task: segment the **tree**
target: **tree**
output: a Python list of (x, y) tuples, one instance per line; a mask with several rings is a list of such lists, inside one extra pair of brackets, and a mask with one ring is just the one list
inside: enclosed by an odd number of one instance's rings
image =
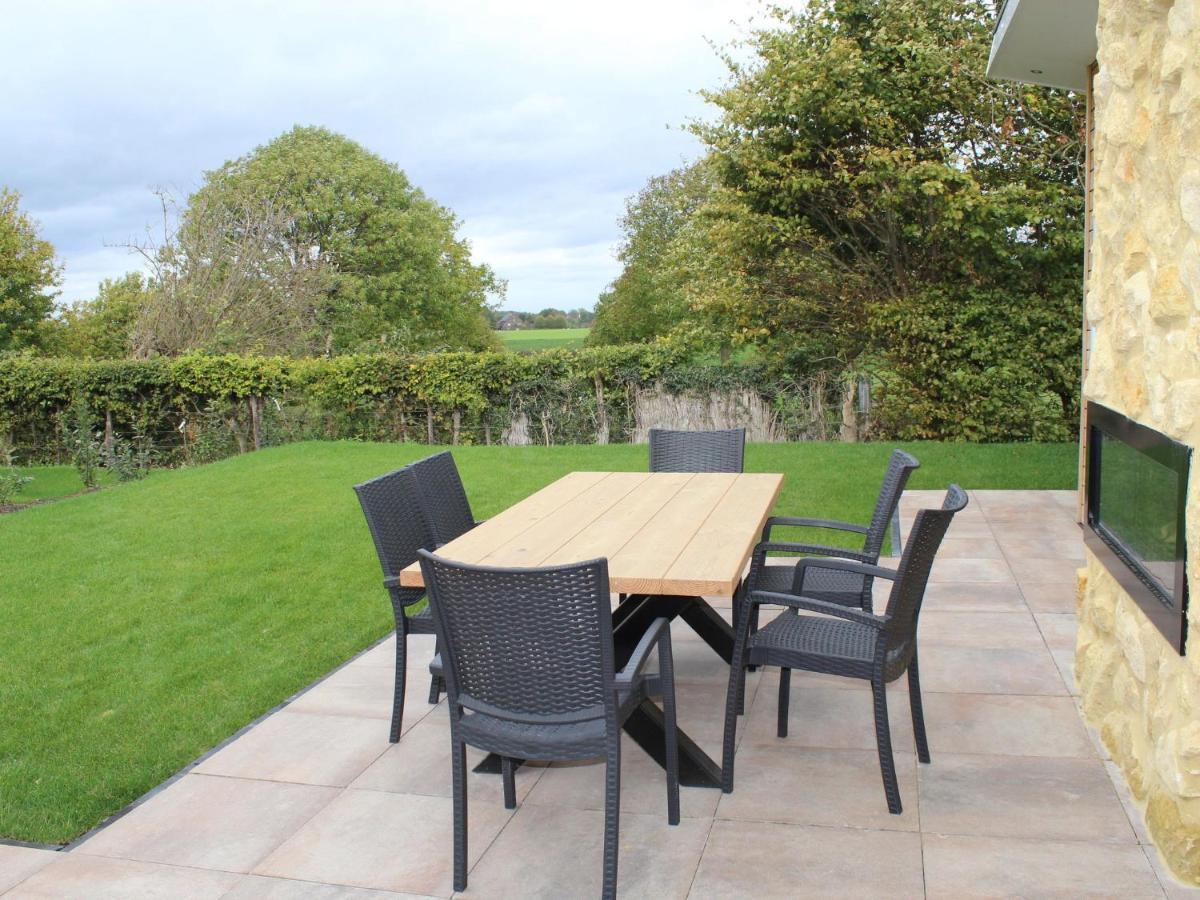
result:
[(349, 139), (322, 128), (300, 126), (205, 175), (205, 183), (190, 199), (183, 218), (183, 232), (210, 231), (236, 236), (240, 210), (268, 204), (282, 213), (278, 229), (270, 236), (282, 256), (295, 260), (316, 257), (328, 261), (333, 278), (312, 324), (312, 339), (326, 354), (378, 345), (404, 350), (494, 347), (486, 313), (489, 299), (503, 294), (503, 285), (487, 266), (472, 263), (469, 246), (456, 236), (457, 218), (414, 186), (400, 169)]
[(666, 335), (691, 315), (685, 287), (686, 266), (680, 256), (680, 249), (686, 246), (684, 232), (695, 225), (698, 211), (710, 197), (712, 185), (709, 166), (704, 161), (650, 179), (646, 186), (628, 201), (620, 225), (624, 236), (617, 254), (624, 270), (599, 298), (588, 343), (594, 345), (642, 342)]
[(42, 343), (44, 334), (42, 324), (52, 312), (55, 293), (51, 290), (60, 283), (61, 270), (56, 260), (53, 245), (39, 237), (36, 223), (20, 210), (20, 194), (0, 186), (0, 351), (37, 347)]
[(533, 322), (532, 327), (536, 329), (559, 329), (566, 328), (570, 325), (567, 315), (564, 311), (554, 308), (548, 308), (542, 310), (533, 317)]
[(100, 359), (128, 358), (133, 352), (136, 326), (153, 295), (153, 284), (141, 272), (130, 272), (120, 278), (102, 280), (95, 299), (75, 302), (62, 311), (56, 337), (56, 349), (63, 355), (77, 358)]
[[(719, 120), (692, 126), (707, 146), (719, 186), (709, 210), (710, 273), (720, 291), (694, 285), (693, 304), (782, 356), (797, 345), (809, 363), (822, 356), (850, 374), (882, 355), (890, 428), (906, 437), (1026, 437), (1065, 433), (1077, 409), (1082, 216), (1080, 104), (1067, 94), (1036, 87), (992, 82), (984, 76), (994, 10), (980, 0), (815, 0), (800, 12), (774, 11), (777, 27), (754, 34), (752, 63), (729, 62), (733, 78), (728, 88), (705, 95), (721, 111)], [(987, 423), (1007, 403), (1013, 412), (995, 429)]]
[(335, 276), (329, 261), (319, 252), (303, 252), (279, 239), (294, 216), (265, 197), (249, 196), (217, 200), (200, 192), (191, 198), (186, 212), (180, 217), (173, 197), (160, 191), (163, 214), (163, 236), (159, 241), (133, 245), (152, 270), (152, 290), (142, 305), (131, 337), (136, 357), (179, 355), (191, 351), (291, 355), (308, 355), (319, 351), (322, 319)]

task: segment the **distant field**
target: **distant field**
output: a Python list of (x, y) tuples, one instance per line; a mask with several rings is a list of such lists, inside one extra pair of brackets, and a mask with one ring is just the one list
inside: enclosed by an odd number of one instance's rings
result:
[(566, 329), (532, 329), (498, 332), (506, 349), (515, 352), (525, 352), (557, 348), (574, 348), (581, 347), (590, 329), (584, 328), (568, 328)]

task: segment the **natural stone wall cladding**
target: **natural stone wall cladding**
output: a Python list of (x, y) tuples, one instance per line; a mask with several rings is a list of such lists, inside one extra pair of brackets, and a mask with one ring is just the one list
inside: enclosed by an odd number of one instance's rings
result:
[[(1094, 85), (1096, 106), (1094, 263), (1086, 302), (1089, 321), (1096, 329), (1084, 395), (1194, 447), (1200, 447), (1200, 0), (1099, 0), (1099, 70)], [(1147, 827), (1173, 871), (1190, 881), (1200, 883), (1200, 601), (1200, 470), (1190, 478), (1188, 506), (1189, 582), (1191, 586), (1190, 647), (1186, 659), (1178, 656), (1094, 557), (1080, 573), (1080, 630), (1075, 664), (1086, 714), (1125, 773), (1134, 796), (1145, 805)]]

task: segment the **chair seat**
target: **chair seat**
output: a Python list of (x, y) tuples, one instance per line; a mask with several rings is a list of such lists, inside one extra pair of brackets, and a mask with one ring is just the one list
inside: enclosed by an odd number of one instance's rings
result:
[[(463, 739), (469, 744), (483, 750), (500, 755), (514, 758), (548, 760), (565, 760), (586, 759), (603, 755), (605, 751), (606, 727), (602, 718), (579, 723), (563, 724), (539, 724), (517, 723), (474, 711), (465, 711), (460, 723)], [(622, 723), (647, 695), (647, 689), (653, 679), (641, 679), (629, 689), (618, 692), (618, 718)]]
[[(833, 570), (814, 568), (806, 573), (803, 592), (804, 596), (836, 603), (846, 606), (861, 607), (865, 578), (861, 575)], [(749, 589), (774, 592), (792, 593), (796, 566), (792, 564), (766, 565), (759, 569)]]
[(865, 625), (828, 618), (784, 612), (749, 638), (749, 662), (758, 665), (770, 665), (870, 679), (879, 632)]

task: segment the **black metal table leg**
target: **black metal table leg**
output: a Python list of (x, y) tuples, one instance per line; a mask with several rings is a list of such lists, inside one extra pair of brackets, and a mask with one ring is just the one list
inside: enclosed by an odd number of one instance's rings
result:
[[(653, 701), (645, 700), (636, 708), (623, 725), (625, 732), (652, 758), (665, 769), (665, 728), (662, 710)], [(721, 768), (681, 729), (677, 727), (677, 731), (680, 784), (689, 787), (701, 787), (719, 789), (721, 785)]]

